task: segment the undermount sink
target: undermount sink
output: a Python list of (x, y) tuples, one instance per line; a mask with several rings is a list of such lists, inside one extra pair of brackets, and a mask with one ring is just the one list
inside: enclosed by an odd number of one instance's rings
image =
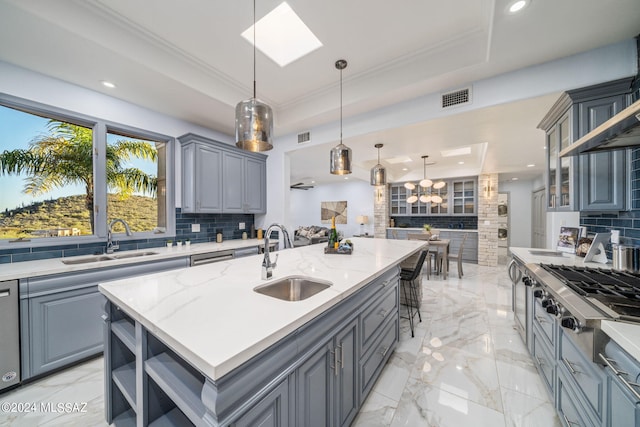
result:
[(113, 260), (114, 258), (110, 256), (104, 255), (101, 255), (97, 256), (92, 256), (83, 258), (69, 259), (62, 259), (62, 263), (70, 265), (77, 264), (82, 264), (96, 262), (109, 260)]
[(122, 253), (106, 255), (98, 255), (81, 258), (62, 259), (63, 263), (68, 265), (83, 264), (104, 261), (122, 259), (142, 257), (152, 255), (156, 255), (158, 252), (147, 251), (141, 252)]
[(289, 276), (270, 283), (258, 286), (253, 291), (286, 301), (300, 301), (308, 298), (330, 287), (332, 283), (327, 281), (301, 276)]
[(122, 253), (111, 255), (113, 258), (118, 259), (122, 259), (138, 257), (153, 255), (157, 255), (157, 252), (148, 251), (146, 252), (138, 252), (126, 253)]

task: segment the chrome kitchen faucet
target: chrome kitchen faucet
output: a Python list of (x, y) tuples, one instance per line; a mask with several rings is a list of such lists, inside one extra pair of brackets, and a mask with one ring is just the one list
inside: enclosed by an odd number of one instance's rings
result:
[(129, 226), (126, 221), (122, 219), (116, 218), (109, 223), (107, 232), (107, 236), (106, 253), (110, 254), (119, 249), (119, 243), (113, 244), (112, 239), (112, 229), (113, 225), (119, 222), (122, 223), (125, 228), (126, 234), (128, 236), (133, 236)]
[(269, 253), (269, 249), (270, 243), (269, 241), (270, 235), (274, 228), (279, 228), (283, 234), (284, 244), (284, 249), (293, 247), (290, 239), (289, 234), (284, 225), (274, 223), (269, 226), (266, 231), (264, 237), (264, 256), (262, 264), (262, 279), (267, 280), (271, 278), (273, 270), (277, 265), (278, 254), (276, 254), (276, 260), (272, 263), (270, 259)]

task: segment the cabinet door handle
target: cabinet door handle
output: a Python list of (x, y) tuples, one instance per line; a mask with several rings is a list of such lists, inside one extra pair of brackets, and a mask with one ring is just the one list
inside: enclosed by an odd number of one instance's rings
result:
[(341, 369), (344, 369), (344, 353), (343, 344), (341, 341), (340, 344), (337, 346), (336, 351), (337, 352), (338, 348), (340, 351), (340, 361)]
[(540, 359), (538, 356), (534, 356), (536, 357), (536, 360), (540, 366), (544, 366), (545, 362), (544, 364), (544, 359)]
[(541, 324), (546, 323), (547, 323), (547, 320), (541, 317), (536, 315), (535, 318), (537, 322)]
[(392, 280), (387, 280), (383, 282), (382, 282), (381, 286), (384, 287), (386, 287), (391, 281)]
[(4, 290), (0, 290), (0, 298), (6, 297), (10, 296), (10, 290), (8, 289), (2, 289)]
[(640, 387), (640, 384), (635, 383), (627, 381), (625, 377), (621, 375), (621, 372), (616, 369), (612, 364), (613, 360), (606, 358), (602, 353), (598, 353), (600, 358), (613, 372), (622, 382), (629, 391), (635, 396), (636, 400), (636, 404), (640, 402), (640, 393), (633, 387)]
[(390, 347), (389, 346), (385, 346), (387, 347), (382, 348), (380, 352), (383, 357), (386, 355)]
[(332, 351), (330, 350), (333, 360), (333, 365), (330, 365), (330, 368), (334, 371), (334, 375), (337, 376), (337, 355), (335, 351)]
[(580, 424), (579, 423), (570, 421), (564, 413), (562, 414), (566, 424), (569, 426), (574, 425), (580, 426)]
[(569, 370), (570, 370), (571, 374), (575, 375), (582, 372), (576, 370), (573, 366), (574, 365), (573, 363), (568, 361), (567, 359), (563, 357), (562, 360)]
[(385, 318), (388, 312), (384, 309), (382, 309), (381, 311), (380, 309), (379, 316), (380, 316), (384, 318), (384, 316)]

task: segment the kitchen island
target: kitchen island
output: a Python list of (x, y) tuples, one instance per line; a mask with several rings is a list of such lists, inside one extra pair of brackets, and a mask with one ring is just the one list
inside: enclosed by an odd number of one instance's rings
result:
[(352, 255), (323, 254), (323, 244), (281, 251), (272, 281), (291, 276), (304, 276), (331, 282), (330, 287), (302, 301), (285, 301), (255, 292), (253, 288), (268, 283), (259, 279), (262, 257), (258, 255), (191, 268), (104, 283), (98, 287), (108, 300), (105, 318), (105, 395), (107, 421), (116, 423), (142, 420), (143, 424), (172, 421), (173, 425), (253, 425), (260, 422), (266, 425), (343, 425), (351, 422), (396, 345), (399, 333), (398, 288), (398, 263), (423, 248), (424, 242), (353, 238), (355, 249)]

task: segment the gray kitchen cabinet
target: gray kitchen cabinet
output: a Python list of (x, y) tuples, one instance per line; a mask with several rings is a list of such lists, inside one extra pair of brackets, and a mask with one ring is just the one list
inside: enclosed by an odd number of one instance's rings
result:
[(591, 211), (626, 210), (628, 172), (626, 165), (626, 150), (582, 154), (578, 156), (559, 157), (559, 153), (588, 132), (627, 106), (631, 100), (629, 92), (631, 78), (619, 80), (564, 92), (538, 125), (546, 134), (547, 159), (546, 182), (548, 211), (573, 211), (578, 210)]
[(230, 425), (234, 427), (251, 427), (255, 426), (266, 427), (286, 427), (290, 425), (289, 420), (289, 411), (288, 407), (289, 397), (288, 379), (285, 379), (273, 390), (253, 407), (244, 414), (236, 421)]
[(358, 321), (354, 319), (331, 339), (328, 343), (324, 345), (296, 371), (297, 387), (297, 425), (312, 426), (349, 425), (357, 413), (358, 404), (357, 385), (357, 329)]
[(266, 213), (266, 155), (259, 153), (253, 153), (238, 149), (230, 145), (193, 134), (186, 134), (177, 139), (181, 142), (182, 158), (182, 211), (186, 213)]
[(102, 328), (100, 318), (105, 299), (98, 291), (97, 286), (87, 288), (62, 292), (31, 298), (29, 302), (29, 313), (32, 332), (29, 336), (31, 352), (30, 362), (30, 375), (35, 376), (102, 352), (103, 343)]
[[(625, 210), (627, 206), (627, 170), (626, 165), (627, 153), (625, 149), (584, 154), (579, 156), (580, 174), (580, 211), (598, 211), (607, 210), (618, 211)], [(579, 137), (583, 136), (615, 115), (627, 106), (627, 96), (617, 95), (601, 99), (593, 100), (580, 103), (580, 122)]]
[[(445, 186), (440, 189), (431, 188), (426, 190), (420, 187), (416, 183), (416, 189), (410, 191), (404, 187), (404, 183), (398, 183), (390, 184), (390, 215), (395, 216), (454, 216), (458, 215), (473, 216), (477, 214), (477, 177), (467, 177), (444, 180)], [(412, 193), (419, 196), (423, 194), (432, 195), (439, 195), (443, 200), (442, 204), (423, 203), (419, 200), (411, 204), (407, 203), (406, 200)]]
[(607, 407), (607, 420), (605, 424), (606, 427), (640, 427), (640, 402), (630, 391), (626, 389), (617, 377), (610, 369), (606, 369), (608, 382)]
[(188, 267), (188, 258), (183, 257), (170, 260), (110, 267), (86, 271), (29, 278), (20, 281), (20, 316), (22, 380), (28, 379), (74, 363), (102, 352), (104, 340), (101, 316), (106, 298), (98, 290), (98, 283), (143, 274)]

